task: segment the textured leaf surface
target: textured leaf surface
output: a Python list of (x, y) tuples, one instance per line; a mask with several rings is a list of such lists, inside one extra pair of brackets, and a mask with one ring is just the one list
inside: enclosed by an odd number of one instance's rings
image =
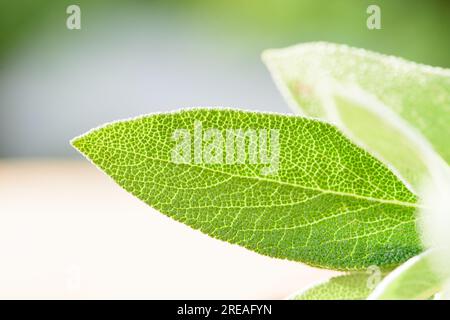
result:
[(397, 169), (403, 178), (417, 190), (425, 175), (428, 175), (424, 153), (437, 152), (444, 161), (450, 164), (450, 149), (447, 144), (450, 134), (450, 70), (429, 67), (400, 59), (342, 45), (323, 43), (308, 43), (284, 49), (266, 51), (263, 55), (263, 59), (270, 70), (279, 88), (293, 109), (310, 116), (327, 119), (334, 123), (357, 143), (363, 145), (375, 155)]
[(293, 300), (365, 300), (373, 290), (370, 285), (369, 274), (361, 272), (356, 272), (351, 274), (334, 277), (325, 282), (320, 283), (297, 294), (292, 297)]
[(396, 300), (429, 299), (441, 290), (445, 279), (443, 276), (435, 272), (436, 269), (433, 266), (433, 262), (430, 258), (432, 253), (428, 251), (409, 260), (395, 270), (383, 280), (373, 293), (370, 295), (369, 299), (390, 300)]
[[(74, 140), (73, 145), (129, 192), (165, 214), (213, 237), (237, 244), (265, 255), (304, 262), (311, 265), (339, 269), (360, 269), (372, 265), (385, 266), (396, 265), (419, 253), (422, 248), (416, 230), (415, 211), (417, 207), (416, 198), (383, 164), (345, 138), (336, 128), (326, 123), (298, 117), (227, 110), (196, 109), (166, 114), (157, 114), (107, 125)], [(175, 164), (170, 157), (176, 143), (172, 138), (175, 130), (182, 128), (193, 132), (195, 123), (201, 121), (203, 128), (215, 128), (222, 132), (231, 129), (254, 130), (279, 130), (279, 172), (269, 176), (261, 175), (261, 164), (207, 164), (199, 163)]]

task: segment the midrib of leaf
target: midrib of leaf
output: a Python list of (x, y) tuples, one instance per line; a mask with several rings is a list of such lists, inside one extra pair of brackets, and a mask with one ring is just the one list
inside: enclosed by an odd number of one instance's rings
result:
[[(267, 182), (288, 186), (295, 188), (299, 188), (305, 190), (314, 191), (326, 194), (329, 194), (358, 199), (387, 204), (391, 204), (401, 206), (417, 208), (421, 208), (421, 205), (418, 203), (378, 198), (370, 197), (361, 195), (342, 192), (337, 191), (333, 190), (325, 190), (325, 189), (309, 187), (296, 184), (267, 178), (259, 176), (244, 176), (231, 173), (192, 163), (188, 167), (195, 167), (200, 169), (205, 170), (222, 174), (237, 178)], [(173, 163), (166, 159), (157, 158), (148, 156), (148, 155), (132, 152), (128, 150), (124, 150), (115, 147), (113, 148), (107, 145), (102, 144), (102, 147), (123, 152), (129, 153), (134, 155), (143, 157), (150, 160), (158, 161), (168, 163)], [(210, 186), (204, 187), (209, 188)]]

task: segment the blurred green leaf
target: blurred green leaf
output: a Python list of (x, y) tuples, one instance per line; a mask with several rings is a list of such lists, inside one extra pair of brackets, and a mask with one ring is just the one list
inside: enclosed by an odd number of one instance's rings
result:
[(290, 298), (294, 300), (365, 300), (373, 290), (370, 284), (370, 274), (361, 272), (356, 272), (350, 274), (334, 277), (325, 282), (319, 283), (298, 293)]
[(441, 290), (445, 280), (443, 276), (436, 272), (432, 258), (433, 251), (427, 251), (409, 260), (395, 270), (384, 279), (370, 296), (369, 299), (376, 300), (401, 300), (424, 299), (430, 299)]
[(293, 109), (310, 116), (330, 120), (355, 141), (365, 147), (375, 155), (398, 170), (400, 174), (416, 191), (427, 174), (427, 159), (425, 155), (430, 153), (429, 141), (434, 149), (445, 161), (450, 162), (450, 148), (448, 148), (448, 138), (450, 134), (450, 70), (430, 67), (409, 62), (402, 59), (340, 45), (325, 43), (309, 43), (283, 49), (265, 51), (263, 58), (282, 93)]

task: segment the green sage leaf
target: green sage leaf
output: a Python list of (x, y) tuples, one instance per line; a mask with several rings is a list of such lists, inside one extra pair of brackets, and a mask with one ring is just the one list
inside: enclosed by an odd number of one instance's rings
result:
[(263, 54), (263, 58), (279, 88), (293, 109), (305, 115), (326, 119), (334, 123), (351, 139), (397, 170), (400, 176), (418, 191), (424, 178), (429, 176), (427, 165), (429, 154), (439, 154), (444, 163), (450, 163), (450, 149), (447, 144), (450, 132), (450, 70), (421, 65), (398, 58), (336, 44), (326, 43), (307, 43), (283, 49), (268, 50)]
[(372, 275), (370, 273), (360, 272), (353, 272), (353, 273), (345, 275), (334, 277), (324, 282), (315, 285), (293, 295), (291, 299), (296, 300), (365, 300), (373, 290), (371, 279)]
[(332, 125), (314, 120), (291, 116), (228, 110), (195, 109), (181, 112), (152, 115), (107, 125), (73, 140), (73, 145), (125, 189), (159, 211), (215, 238), (227, 241), (268, 256), (299, 261), (315, 266), (346, 270), (362, 269), (372, 265), (383, 266), (397, 265), (420, 252), (422, 248), (416, 229), (417, 198), (385, 165), (348, 140)]
[(396, 269), (383, 280), (369, 298), (373, 300), (395, 300), (430, 299), (441, 290), (446, 278), (441, 273), (437, 272), (431, 257), (434, 251), (427, 251), (417, 256), (412, 258)]

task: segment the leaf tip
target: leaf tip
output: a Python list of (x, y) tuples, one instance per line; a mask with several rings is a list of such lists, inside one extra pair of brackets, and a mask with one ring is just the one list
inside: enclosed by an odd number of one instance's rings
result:
[(270, 48), (272, 49), (267, 49), (262, 51), (261, 55), (261, 59), (264, 64), (270, 69), (277, 60), (277, 59), (281, 52), (282, 53), (284, 49), (280, 49)]
[(82, 134), (82, 135), (75, 137), (69, 141), (70, 145), (79, 152), (84, 155), (85, 154), (84, 150), (86, 149), (84, 148), (87, 134)]
[(274, 49), (265, 49), (267, 50), (263, 50), (261, 54), (261, 60), (266, 64), (270, 61), (271, 57), (271, 56), (273, 53)]

